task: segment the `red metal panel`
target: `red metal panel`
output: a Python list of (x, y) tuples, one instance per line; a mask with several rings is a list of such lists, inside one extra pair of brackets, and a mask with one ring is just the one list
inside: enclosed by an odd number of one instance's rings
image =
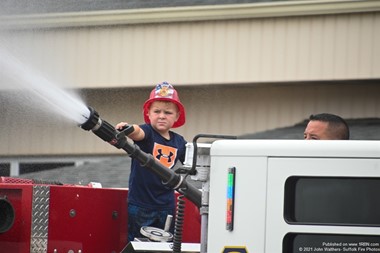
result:
[(0, 246), (1, 252), (20, 253), (30, 252), (31, 222), (31, 215), (32, 193), (32, 185), (20, 184), (0, 184), (0, 196), (6, 198), (10, 203), (13, 207), (14, 211), (14, 222), (11, 228), (7, 231), (3, 233), (0, 233)]
[(200, 243), (201, 220), (201, 219), (198, 207), (190, 201), (189, 200), (185, 198), (185, 210), (183, 230), (183, 242), (190, 243)]
[(49, 238), (48, 251), (52, 253), (54, 249), (60, 248), (59, 252), (68, 252), (69, 250), (87, 252), (120, 252), (127, 243), (127, 190), (100, 188), (76, 187), (62, 186), (64, 187), (52, 187), (50, 194), (49, 233)]
[[(50, 192), (48, 228), (48, 252), (68, 252), (72, 250), (77, 253), (80, 249), (83, 252), (119, 252), (127, 245), (127, 190), (95, 188), (76, 186), (62, 186), (50, 185)], [(15, 216), (15, 220), (13, 226), (7, 231), (0, 234), (0, 246), (1, 252), (20, 253), (30, 252), (31, 239), (33, 184), (0, 184), (0, 196), (5, 196), (14, 208)]]

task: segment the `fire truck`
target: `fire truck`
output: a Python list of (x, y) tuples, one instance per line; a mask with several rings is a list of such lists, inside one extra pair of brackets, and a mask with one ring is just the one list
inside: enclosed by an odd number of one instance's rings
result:
[[(380, 141), (315, 141), (293, 140), (241, 140), (230, 136), (208, 135), (198, 135), (188, 146), (185, 164), (179, 173), (166, 169), (150, 155), (143, 152), (126, 138), (131, 127), (118, 132), (108, 122), (101, 119), (96, 111), (90, 108), (91, 114), (81, 128), (94, 134), (117, 148), (125, 150), (131, 157), (137, 159), (160, 177), (165, 184), (177, 191), (178, 201), (174, 236), (164, 228), (142, 227), (144, 238), (137, 238), (132, 242), (127, 242), (127, 213), (126, 209), (127, 189), (116, 189), (98, 188), (91, 186), (62, 185), (28, 180), (20, 182), (13, 178), (2, 178), (0, 185), (0, 252), (15, 253), (23, 252), (74, 253), (189, 252), (214, 253), (286, 253), (321, 252), (380, 252)], [(187, 175), (202, 183), (201, 190), (186, 179)], [(197, 143), (201, 137), (214, 138), (213, 142)]]

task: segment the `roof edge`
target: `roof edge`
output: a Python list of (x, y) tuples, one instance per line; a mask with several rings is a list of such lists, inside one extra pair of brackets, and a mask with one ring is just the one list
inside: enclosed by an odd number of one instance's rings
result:
[(114, 25), (142, 24), (151, 23), (183, 22), (238, 19), (293, 16), (317, 15), (351, 13), (370, 12), (375, 12), (380, 11), (380, 0), (364, 0), (360, 1), (354, 0), (305, 0), (301, 1), (287, 1), (263, 3), (216, 5), (181, 7), (151, 8), (120, 10), (60, 13), (40, 14), (0, 16), (0, 29), (4, 30), (15, 29), (35, 29), (48, 28), (71, 27), (80, 27)]

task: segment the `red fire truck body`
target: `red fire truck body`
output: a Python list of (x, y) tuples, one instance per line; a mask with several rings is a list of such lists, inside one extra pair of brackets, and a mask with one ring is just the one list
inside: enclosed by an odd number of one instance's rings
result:
[[(120, 253), (127, 244), (127, 189), (94, 188), (86, 186), (66, 185), (33, 184), (26, 180), (21, 180), (10, 178), (2, 178), (3, 183), (0, 182), (0, 204), (1, 210), (0, 233), (0, 252), (12, 253), (45, 252), (53, 253), (68, 252), (76, 253), (81, 252), (99, 252)], [(186, 213), (183, 238), (184, 242), (199, 243), (200, 220), (197, 208), (191, 202), (186, 201)], [(12, 223), (7, 223), (11, 218), (14, 217)], [(13, 214), (7, 210), (13, 209)]]

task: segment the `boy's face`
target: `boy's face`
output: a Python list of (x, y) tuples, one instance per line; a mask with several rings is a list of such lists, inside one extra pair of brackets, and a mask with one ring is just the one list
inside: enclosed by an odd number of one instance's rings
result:
[(147, 114), (150, 120), (151, 125), (159, 132), (162, 133), (167, 133), (172, 127), (174, 123), (178, 120), (179, 116), (178, 108), (177, 107), (174, 103), (165, 101), (156, 101), (151, 104), (151, 105)]

